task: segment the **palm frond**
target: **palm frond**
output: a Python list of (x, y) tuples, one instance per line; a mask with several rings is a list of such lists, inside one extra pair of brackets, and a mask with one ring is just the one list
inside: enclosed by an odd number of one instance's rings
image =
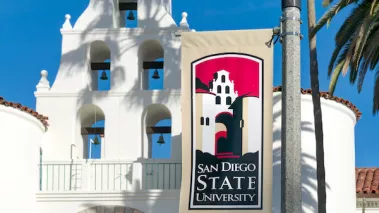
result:
[[(359, 65), (362, 56), (363, 50), (366, 46), (366, 43), (373, 30), (376, 28), (378, 20), (379, 20), (378, 5), (374, 7), (371, 6), (373, 5), (367, 4), (362, 4), (363, 7), (366, 7), (367, 13), (361, 26), (359, 33), (359, 38), (357, 41), (356, 47), (354, 52), (353, 59), (352, 71), (354, 72), (358, 72)], [(372, 16), (372, 12), (376, 13)], [(375, 10), (373, 12), (373, 7)], [(355, 83), (355, 78), (354, 81)]]
[[(364, 80), (369, 67), (372, 69), (376, 67), (379, 56), (378, 52), (379, 36), (378, 30), (379, 28), (379, 4), (375, 5), (370, 5), (370, 12), (366, 16), (365, 23), (370, 22), (364, 31), (361, 41), (357, 50), (357, 52), (354, 56), (354, 65), (352, 68), (352, 72), (358, 72), (359, 71), (358, 83), (357, 88), (359, 93), (361, 92)], [(353, 73), (350, 77), (350, 82), (355, 84), (356, 77), (356, 73), (354, 78)], [(360, 61), (363, 61), (362, 66), (360, 66)], [(375, 3), (376, 1), (372, 2)]]
[(341, 61), (336, 67), (333, 71), (332, 77), (329, 84), (329, 92), (332, 96), (333, 95), (337, 84), (338, 80), (339, 77), (343, 66), (345, 62), (343, 61)]
[(346, 55), (343, 60), (345, 61), (343, 66), (341, 70), (343, 76), (345, 76), (350, 65), (350, 62), (354, 53), (354, 48), (355, 50), (356, 43), (358, 39), (358, 34), (356, 34), (353, 38), (348, 47), (348, 50)]
[(363, 55), (364, 60), (360, 69), (358, 81), (358, 86), (357, 86), (359, 93), (362, 87), (363, 83), (366, 74), (369, 69), (370, 65), (375, 58), (378, 53), (378, 47), (367, 47), (366, 45), (364, 52), (364, 57)]
[(376, 115), (379, 110), (379, 69), (376, 70), (375, 79), (374, 87), (373, 94), (374, 92), (373, 97), (373, 106), (372, 111), (373, 115)]
[(373, 3), (372, 1), (371, 6), (370, 15), (373, 15), (373, 12), (376, 5), (376, 1), (378, 0), (373, 0)]
[(335, 38), (336, 43), (344, 43), (346, 40), (348, 38), (354, 34), (355, 34), (362, 24), (364, 20), (365, 19), (361, 17), (364, 17), (367, 13), (367, 8), (362, 6), (360, 5), (362, 4), (358, 4), (358, 6), (354, 8), (350, 14), (346, 19), (342, 25), (337, 32)]
[[(318, 22), (315, 27), (310, 33), (310, 37), (313, 37), (321, 28), (325, 26), (325, 24), (329, 24), (336, 14), (341, 10), (351, 4), (358, 2), (360, 0), (341, 0), (333, 6), (327, 11), (326, 11)], [(328, 6), (333, 1), (331, 0), (325, 0), (325, 5)]]
[(329, 84), (329, 92), (332, 96), (334, 92), (338, 81), (338, 79), (341, 73), (341, 71), (344, 65), (346, 60), (345, 60), (347, 55), (350, 48), (351, 39), (346, 46), (343, 48), (342, 52), (338, 58), (336, 67), (335, 68), (332, 73), (332, 77)]
[(371, 70), (375, 69), (375, 66), (376, 68), (379, 62), (379, 49), (378, 47), (377, 52), (375, 52), (375, 54), (372, 58), (372, 60), (370, 60), (370, 68)]
[(324, 0), (322, 3), (323, 7), (327, 7), (334, 1), (332, 0)]
[(362, 19), (361, 17), (363, 13), (363, 9), (355, 9), (349, 16), (344, 23), (340, 28), (336, 35), (335, 39), (336, 43), (336, 46), (332, 55), (328, 68), (328, 76), (329, 78), (331, 74), (336, 63), (337, 57), (339, 56), (340, 52), (345, 45), (349, 45), (354, 43), (350, 42), (347, 42), (354, 36), (356, 32), (357, 26), (360, 26), (362, 23)]
[[(357, 78), (359, 71), (355, 69), (355, 66), (353, 62), (351, 62), (350, 67), (350, 71), (349, 80), (350, 84), (354, 84)], [(358, 63), (361, 63), (362, 62), (362, 58), (359, 58), (358, 61)]]

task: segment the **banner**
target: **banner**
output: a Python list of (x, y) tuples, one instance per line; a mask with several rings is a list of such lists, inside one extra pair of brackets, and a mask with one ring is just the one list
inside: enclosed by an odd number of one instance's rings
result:
[(182, 161), (183, 165), (179, 213), (196, 212), (208, 212), (208, 210), (217, 210), (217, 212), (261, 212), (270, 213), (272, 209), (272, 98), (273, 48), (266, 45), (272, 36), (272, 29), (261, 30), (220, 31), (206, 32), (187, 32), (182, 34), (182, 129)]

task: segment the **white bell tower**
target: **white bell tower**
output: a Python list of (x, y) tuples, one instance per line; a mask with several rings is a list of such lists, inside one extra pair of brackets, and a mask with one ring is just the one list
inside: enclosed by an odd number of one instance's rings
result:
[[(100, 145), (97, 152), (101, 153), (97, 158), (108, 159), (128, 159), (133, 160), (152, 157), (152, 148), (156, 142), (154, 138), (157, 134), (163, 136), (164, 141), (169, 139), (170, 143), (161, 146), (169, 146), (171, 159), (181, 160), (181, 111), (180, 100), (181, 94), (180, 43), (180, 32), (189, 31), (189, 26), (187, 22), (187, 13), (183, 12), (181, 21), (178, 26), (172, 18), (171, 0), (90, 0), (88, 7), (77, 19), (75, 23), (71, 23), (71, 15), (66, 15), (61, 29), (62, 39), (62, 52), (59, 70), (54, 82), (50, 85), (46, 77), (49, 72), (43, 71), (35, 94), (37, 101), (37, 111), (49, 117), (49, 129), (43, 139), (42, 147), (44, 160), (88, 159), (93, 157), (89, 148), (92, 148), (91, 141)], [(157, 126), (161, 120), (170, 120), (169, 125)]]

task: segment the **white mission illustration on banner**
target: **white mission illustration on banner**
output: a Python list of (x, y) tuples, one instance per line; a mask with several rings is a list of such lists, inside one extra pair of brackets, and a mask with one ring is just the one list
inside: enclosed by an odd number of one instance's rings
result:
[(255, 56), (239, 53), (223, 53), (215, 55), (210, 55), (192, 62), (191, 66), (192, 126), (192, 136), (191, 183), (189, 209), (262, 209), (263, 155), (263, 60)]

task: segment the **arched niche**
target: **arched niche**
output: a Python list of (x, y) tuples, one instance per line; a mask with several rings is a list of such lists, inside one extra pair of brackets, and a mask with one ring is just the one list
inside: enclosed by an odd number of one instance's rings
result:
[(110, 78), (111, 74), (110, 70), (111, 58), (111, 53), (110, 49), (106, 43), (102, 41), (98, 40), (91, 43), (89, 53), (90, 63), (91, 85), (91, 91), (106, 91), (111, 89), (110, 81), (111, 83)]
[(120, 25), (119, 27), (131, 28), (135, 28), (138, 27), (138, 2), (131, 1), (127, 0), (119, 0), (118, 9), (119, 7), (119, 15), (120, 21), (119, 19)]
[(78, 112), (77, 121), (78, 128), (77, 128), (80, 133), (80, 138), (81, 140), (76, 143), (77, 153), (79, 158), (87, 159), (92, 158), (101, 158), (102, 154), (103, 146), (105, 139), (105, 114), (101, 108), (93, 104), (84, 105)]
[[(171, 132), (171, 127), (172, 125), (171, 120), (172, 118), (170, 110), (165, 106), (161, 104), (152, 104), (145, 109), (142, 117), (143, 121), (142, 130), (143, 138), (142, 149), (143, 153), (142, 154), (144, 158), (171, 158), (171, 141), (172, 137)], [(162, 135), (164, 143), (160, 140)]]
[(164, 48), (158, 40), (145, 40), (140, 46), (138, 52), (139, 65), (141, 84), (141, 89), (146, 90), (159, 90), (163, 89), (164, 79)]

